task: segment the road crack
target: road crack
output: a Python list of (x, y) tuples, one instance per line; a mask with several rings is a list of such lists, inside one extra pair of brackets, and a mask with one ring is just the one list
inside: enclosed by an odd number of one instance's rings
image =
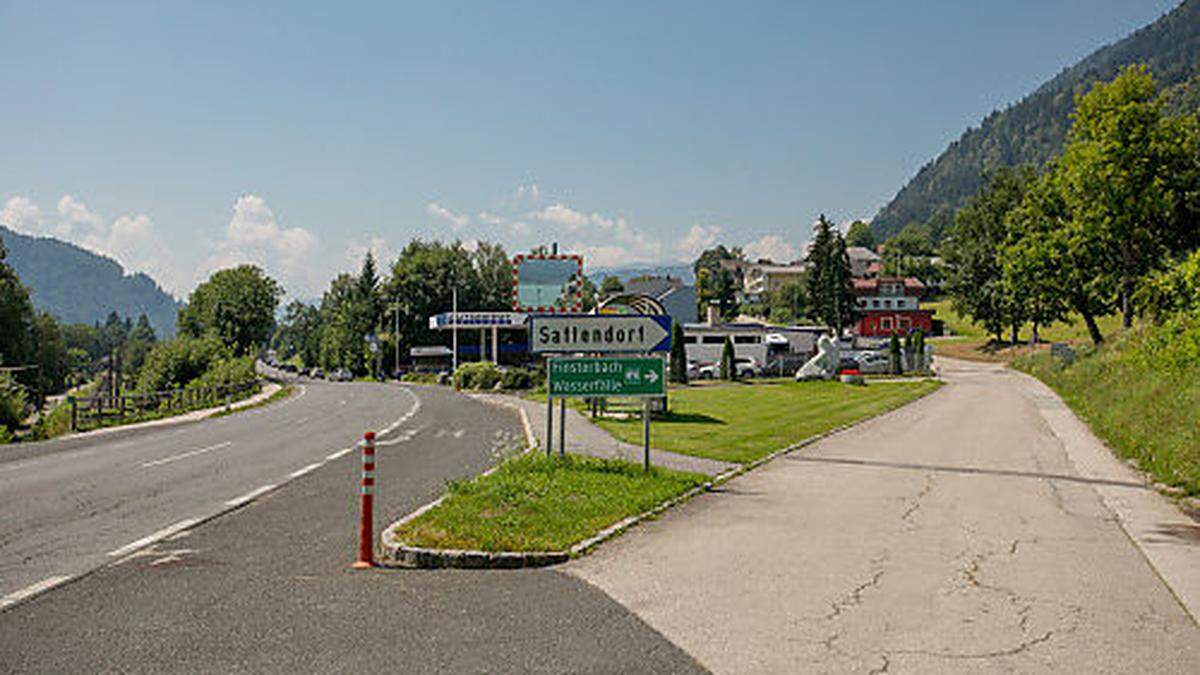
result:
[(934, 477), (932, 473), (927, 473), (924, 477), (924, 484), (920, 490), (909, 502), (900, 519), (905, 525), (905, 529), (909, 531), (916, 529), (917, 525), (913, 522), (913, 518), (921, 507), (922, 501), (932, 490), (934, 486)]
[(872, 560), (872, 571), (867, 579), (853, 588), (847, 593), (831, 603), (831, 611), (824, 616), (825, 620), (834, 620), (838, 618), (850, 609), (863, 603), (863, 594), (868, 590), (878, 586), (885, 572), (884, 564), (888, 560), (886, 553)]

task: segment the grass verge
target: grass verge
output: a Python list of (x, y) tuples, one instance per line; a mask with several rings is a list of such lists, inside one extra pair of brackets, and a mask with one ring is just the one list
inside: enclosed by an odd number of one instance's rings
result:
[(266, 406), (287, 398), (294, 394), (296, 389), (294, 385), (287, 383), (282, 383), (279, 389), (270, 396), (265, 399), (249, 405), (233, 409), (219, 411), (210, 416), (210, 419), (222, 417)]
[[(931, 379), (908, 382), (872, 383), (864, 387), (847, 386), (838, 382), (780, 382), (768, 384), (733, 384), (672, 389), (669, 393), (670, 412), (654, 418), (651, 427), (651, 447), (678, 453), (732, 462), (747, 463), (805, 439), (900, 406), (935, 390), (941, 384)], [(600, 426), (621, 440), (641, 445), (642, 423), (637, 419), (605, 419), (596, 420)]]
[(564, 550), (627, 517), (638, 514), (706, 482), (707, 476), (658, 468), (645, 472), (637, 465), (621, 461), (571, 455), (561, 458), (547, 458), (532, 452), (508, 460), (490, 474), (450, 483), (446, 498), (434, 508), (395, 528), (396, 538), (412, 546), (446, 549), (519, 552)]
[(1182, 489), (1191, 496), (1200, 496), (1200, 315), (1161, 326), (1139, 327), (1098, 349), (1080, 348), (1080, 358), (1068, 366), (1045, 353), (1014, 360), (1012, 366), (1038, 378), (1055, 390), (1075, 413), (1118, 455), (1135, 460), (1141, 469), (1151, 474), (1159, 482)]

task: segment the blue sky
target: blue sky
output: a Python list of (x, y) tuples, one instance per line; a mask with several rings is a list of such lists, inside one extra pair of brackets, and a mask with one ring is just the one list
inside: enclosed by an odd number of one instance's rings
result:
[(700, 248), (717, 241), (781, 258), (796, 254), (820, 212), (840, 222), (873, 215), (917, 169), (982, 116), (1023, 96), (1075, 60), (1170, 11), (1175, 0), (1129, 0), (716, 3), (253, 3), (0, 2), (0, 221), (21, 230), (59, 236), (112, 255), (131, 269), (148, 271), (180, 297), (222, 264), (257, 261), (298, 297), (318, 295), (335, 272), (353, 268), (368, 247), (389, 258), (412, 237), (500, 240), (515, 252), (549, 240), (586, 255), (589, 266), (690, 260)]

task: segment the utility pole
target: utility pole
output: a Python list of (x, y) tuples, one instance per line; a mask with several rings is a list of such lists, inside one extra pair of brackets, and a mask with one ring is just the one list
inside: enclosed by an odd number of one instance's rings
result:
[(452, 288), (452, 369), (451, 378), (456, 373), (458, 364), (458, 349), (457, 326), (457, 312), (458, 308), (457, 293), (457, 286)]

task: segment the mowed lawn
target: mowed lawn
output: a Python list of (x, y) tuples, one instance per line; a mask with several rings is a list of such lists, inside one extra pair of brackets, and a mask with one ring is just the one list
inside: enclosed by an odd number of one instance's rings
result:
[[(931, 380), (915, 380), (910, 382), (873, 382), (864, 387), (846, 385), (839, 382), (793, 382), (732, 384), (671, 389), (669, 393), (670, 413), (652, 419), (651, 446), (662, 450), (738, 463), (751, 462), (779, 449), (832, 429), (900, 406), (936, 389), (941, 384)], [(623, 441), (640, 445), (642, 439), (641, 419), (605, 419), (596, 420), (600, 426)]]
[(546, 458), (535, 452), (506, 461), (494, 473), (450, 484), (446, 498), (434, 508), (395, 529), (396, 537), (412, 546), (448, 549), (495, 551), (562, 551), (628, 516), (639, 514), (706, 482), (706, 476), (656, 467), (645, 473), (640, 465), (619, 461), (571, 455), (561, 458)]

